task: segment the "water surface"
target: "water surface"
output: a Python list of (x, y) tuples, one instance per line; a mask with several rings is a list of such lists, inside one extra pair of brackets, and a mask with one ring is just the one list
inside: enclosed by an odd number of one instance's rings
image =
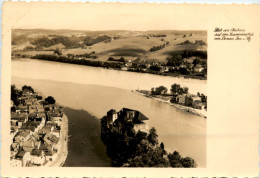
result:
[[(130, 91), (131, 87), (120, 87), (122, 84), (115, 82), (115, 87), (98, 85), (99, 81), (98, 76), (102, 76), (106, 79), (102, 79), (106, 85), (107, 76), (112, 75), (111, 72), (114, 72), (112, 78), (122, 78), (126, 77), (117, 75), (131, 75), (137, 73), (131, 73), (101, 69), (93, 70), (93, 68), (68, 64), (61, 64), (52, 62), (38, 61), (15, 61), (12, 65), (12, 83), (19, 85), (31, 85), (35, 90), (39, 91), (45, 96), (52, 96), (62, 105), (66, 108), (65, 112), (69, 117), (69, 121), (73, 123), (69, 128), (69, 133), (71, 134), (69, 146), (69, 153), (68, 157), (70, 161), (65, 164), (68, 166), (109, 166), (110, 162), (109, 158), (105, 154), (105, 146), (101, 143), (99, 135), (100, 129), (100, 124), (99, 119), (106, 114), (106, 112), (112, 108), (119, 110), (123, 107), (139, 110), (150, 119), (149, 126), (156, 128), (159, 136), (159, 140), (163, 142), (168, 151), (178, 150), (184, 156), (189, 156), (195, 159), (200, 167), (206, 167), (206, 119), (178, 110), (175, 108), (159, 101), (139, 95)], [(93, 84), (84, 79), (92, 78), (96, 78), (97, 83)], [(81, 145), (81, 140), (85, 138), (85, 143)], [(101, 75), (99, 72), (109, 73)], [(57, 66), (58, 71), (54, 70)], [(137, 74), (137, 77), (143, 74)], [(150, 75), (156, 77), (162, 76)], [(93, 163), (87, 162), (91, 160)], [(29, 68), (32, 68), (28, 73)], [(133, 79), (128, 79), (132, 82)]]

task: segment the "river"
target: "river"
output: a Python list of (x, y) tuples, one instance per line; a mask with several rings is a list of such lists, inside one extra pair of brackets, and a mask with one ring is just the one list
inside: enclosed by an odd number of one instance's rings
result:
[[(63, 106), (71, 124), (68, 129), (70, 135), (68, 160), (64, 166), (109, 166), (110, 161), (105, 152), (105, 148), (99, 138), (100, 130), (100, 126), (99, 119), (106, 114), (106, 112), (112, 108), (119, 110), (123, 107), (139, 110), (149, 118), (149, 127), (155, 127), (159, 136), (159, 141), (164, 142), (165, 148), (170, 151), (178, 150), (182, 156), (189, 156), (195, 159), (199, 167), (206, 167), (206, 119), (179, 110), (162, 102), (149, 98), (144, 97), (130, 91), (136, 89), (139, 84), (140, 89), (147, 89), (160, 85), (169, 86), (175, 82), (188, 87), (192, 93), (200, 92), (206, 94), (206, 81), (191, 79), (184, 79), (146, 74), (135, 73), (83, 66), (46, 61), (34, 60), (12, 60), (12, 83), (18, 86), (26, 85), (30, 85), (44, 96), (53, 96), (59, 104)], [(85, 139), (84, 144), (79, 143)]]

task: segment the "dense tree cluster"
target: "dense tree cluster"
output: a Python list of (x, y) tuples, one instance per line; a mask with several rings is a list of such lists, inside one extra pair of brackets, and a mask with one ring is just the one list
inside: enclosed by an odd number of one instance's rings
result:
[(170, 57), (166, 58), (167, 64), (165, 65), (170, 66), (178, 66), (182, 64), (183, 60), (183, 58), (181, 54), (173, 54), (172, 57)]
[(170, 42), (167, 42), (161, 45), (155, 46), (154, 46), (151, 48), (150, 49), (151, 52), (156, 51), (157, 51), (166, 47), (169, 43)]
[(49, 47), (58, 44), (62, 44), (67, 48), (76, 48), (85, 46), (81, 44), (80, 43), (81, 39), (73, 35), (70, 37), (64, 36), (60, 36), (54, 35), (53, 37), (49, 38), (45, 37), (41, 37), (34, 39), (30, 40), (31, 44), (32, 44), (38, 47), (39, 48)]
[(161, 70), (161, 66), (160, 66), (156, 64), (152, 65), (148, 68), (153, 71), (158, 72)]
[(111, 41), (111, 37), (106, 35), (97, 36), (97, 37), (82, 36), (78, 37), (74, 35), (70, 36), (54, 35), (49, 35), (48, 37), (44, 36), (36, 38), (28, 38), (27, 36), (23, 35), (14, 35), (12, 38), (12, 45), (16, 45), (24, 43), (28, 41), (30, 41), (31, 44), (35, 45), (37, 49), (46, 48), (50, 47), (51, 46), (59, 44), (63, 44), (66, 48), (81, 48), (85, 46), (83, 45), (89, 46), (101, 42), (107, 42)]
[(164, 147), (163, 143), (158, 144), (158, 135), (155, 128), (150, 129), (149, 133), (143, 132), (139, 130), (136, 134), (132, 123), (126, 123), (122, 125), (120, 129), (116, 125), (111, 125), (108, 128), (105, 117), (101, 120), (101, 137), (102, 141), (106, 144), (107, 148), (107, 154), (111, 157), (112, 161), (112, 166), (121, 167), (121, 166), (128, 167), (196, 167), (196, 163), (192, 158), (186, 157), (184, 158), (176, 151), (172, 153), (168, 154)]
[(13, 101), (14, 105), (19, 105), (20, 104), (20, 100), (19, 102), (18, 97), (21, 97), (22, 95), (22, 91), (17, 89), (15, 85), (11, 85), (11, 100)]
[(189, 88), (187, 87), (182, 87), (178, 84), (174, 83), (176, 84), (171, 85), (171, 90), (170, 88), (171, 93), (179, 95), (185, 94), (189, 94), (188, 93)]
[[(182, 87), (178, 84), (174, 83), (176, 84), (171, 85), (171, 89), (170, 90), (172, 94), (177, 95), (188, 94), (189, 88), (187, 87)], [(158, 86), (160, 87), (152, 88), (151, 89), (151, 94), (153, 95), (157, 95), (166, 94), (168, 90), (167, 87), (163, 86)]]
[(157, 95), (166, 94), (168, 90), (165, 86), (158, 86), (160, 87), (152, 88), (151, 91), (152, 96), (153, 95)]
[(167, 35), (163, 34), (151, 34), (148, 36), (153, 37), (167, 37)]
[(103, 36), (93, 37), (86, 37), (84, 40), (84, 44), (87, 46), (92, 46), (94, 44), (101, 42), (105, 42), (105, 41), (107, 42), (111, 40), (111, 37), (110, 37), (106, 35), (101, 35)]
[(69, 59), (84, 58), (89, 58), (96, 59), (99, 57), (95, 55), (95, 51), (93, 51), (89, 53), (80, 54), (76, 55), (72, 54), (67, 54), (67, 56)]
[(182, 42), (177, 45), (189, 45), (190, 44), (201, 45), (202, 46), (207, 44), (202, 40), (195, 40), (194, 42), (188, 41), (190, 40), (186, 40)]
[(54, 55), (50, 55), (40, 54), (41, 55), (36, 55), (32, 58), (35, 59), (45, 60), (52, 61), (61, 62), (65, 63), (76, 64), (90, 66), (99, 67), (112, 68), (119, 69), (121, 68), (121, 64), (117, 63), (104, 62), (102, 61), (88, 60), (84, 59), (80, 60), (75, 60), (74, 58), (63, 56)]
[(189, 50), (183, 50), (179, 51), (174, 51), (166, 54), (168, 54), (172, 56), (180, 55), (182, 59), (192, 57), (194, 56), (202, 59), (207, 59), (207, 51), (190, 50)]
[(121, 62), (125, 64), (126, 60), (125, 61), (124, 57), (119, 58), (121, 59), (114, 59), (113, 57), (109, 57), (108, 60), (108, 61)]

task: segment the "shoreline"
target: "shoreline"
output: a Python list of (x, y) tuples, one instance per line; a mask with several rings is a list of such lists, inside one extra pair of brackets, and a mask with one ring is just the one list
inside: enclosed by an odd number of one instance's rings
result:
[[(162, 76), (172, 77), (177, 78), (191, 79), (198, 80), (206, 80), (207, 82), (207, 77), (203, 76), (189, 75), (184, 75), (177, 73), (171, 73), (173, 74), (166, 73), (148, 72), (143, 71), (143, 72), (134, 71), (128, 70), (124, 70), (116, 68), (111, 68), (113, 67), (108, 68), (101, 66), (95, 66), (89, 65), (79, 64), (75, 62), (66, 62), (53, 60), (39, 59), (33, 58), (27, 57), (29, 58), (12, 58), (12, 60), (22, 60), (26, 59), (33, 60), (48, 61), (53, 62), (64, 63), (76, 65), (86, 66), (96, 68), (101, 68), (109, 70), (113, 70), (117, 71), (128, 72), (135, 73), (148, 74)], [(100, 62), (102, 62), (101, 60)]]
[[(60, 138), (62, 143), (61, 142), (60, 150), (57, 154), (57, 159), (52, 162), (49, 165), (48, 163), (44, 166), (47, 167), (63, 167), (67, 159), (68, 153), (68, 117), (64, 114), (63, 113), (62, 122), (61, 134)], [(63, 151), (62, 149), (63, 147)]]
[(207, 119), (207, 117), (206, 113), (200, 111), (203, 111), (201, 110), (195, 109), (190, 107), (184, 106), (178, 104), (172, 103), (169, 101), (164, 100), (160, 98), (148, 95), (143, 93), (136, 90), (130, 90), (134, 93), (138, 93), (137, 94), (153, 99), (154, 99), (161, 102), (165, 103), (178, 109), (183, 111), (188, 112), (194, 115), (196, 115), (200, 117), (202, 117), (206, 119)]

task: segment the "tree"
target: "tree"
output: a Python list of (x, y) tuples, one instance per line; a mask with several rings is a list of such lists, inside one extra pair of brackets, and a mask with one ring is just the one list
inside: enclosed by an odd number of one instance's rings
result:
[(125, 61), (124, 57), (122, 57), (118, 60), (121, 62), (125, 63)]
[(192, 168), (197, 167), (197, 165), (193, 159), (189, 157), (184, 157), (186, 158), (181, 159), (182, 166), (186, 168)]
[(34, 89), (30, 86), (24, 85), (22, 88), (22, 90), (24, 93), (29, 92), (34, 93)]
[(183, 87), (183, 92), (184, 94), (188, 94), (188, 92), (189, 88), (187, 87)]
[(177, 95), (188, 94), (188, 92), (189, 88), (187, 87), (182, 87), (178, 84), (175, 84), (171, 85), (171, 90), (170, 90), (172, 94), (176, 95), (177, 97)]
[(151, 65), (149, 69), (154, 71), (158, 71), (157, 72), (161, 70), (161, 67), (157, 65), (152, 65), (152, 67)]
[(151, 88), (151, 94), (154, 95), (155, 93), (155, 89), (153, 88), (155, 87)]
[(11, 85), (11, 100), (12, 100), (14, 105), (18, 106), (21, 102), (22, 101), (18, 100), (18, 97), (22, 96), (22, 91), (18, 90), (15, 85)]
[(203, 102), (207, 102), (207, 96), (205, 96), (202, 92), (200, 96), (201, 98), (202, 103)]
[(163, 86), (158, 86), (160, 87), (155, 88), (155, 92), (153, 92), (157, 95), (164, 94), (166, 94), (168, 90), (167, 88)]
[(161, 141), (160, 146), (161, 150), (163, 151), (163, 155), (166, 155), (167, 153), (165, 149), (164, 143), (162, 142)]
[(164, 143), (162, 141), (160, 144), (160, 148), (164, 149)]
[(157, 144), (158, 144), (158, 137), (156, 129), (153, 127), (152, 127), (149, 132), (148, 138), (147, 138), (150, 143), (154, 146)]
[(49, 104), (55, 104), (56, 100), (51, 96), (47, 96), (49, 97), (45, 98), (45, 102), (47, 102)]
[(172, 153), (168, 154), (168, 159), (171, 166), (172, 167), (183, 167), (181, 162), (181, 158), (182, 159), (180, 154), (178, 153), (180, 152), (175, 151)]
[(167, 66), (178, 66), (182, 63), (183, 59), (183, 58), (180, 54), (176, 53), (171, 56), (173, 57), (167, 58), (166, 57), (167, 62)]
[(181, 85), (174, 83), (176, 84), (171, 85), (171, 91), (170, 89), (171, 93), (175, 94), (179, 94), (177, 93), (179, 92), (181, 87), (179, 86)]
[(197, 91), (197, 96), (200, 97), (201, 96), (199, 91), (198, 93)]
[(185, 75), (189, 73), (186, 68), (181, 67), (179, 70), (180, 72), (180, 74)]
[(58, 48), (57, 47), (55, 51), (54, 49), (54, 54), (56, 54), (60, 56), (62, 55), (62, 53), (60, 49)]
[(37, 100), (42, 100), (42, 96), (36, 96)]

